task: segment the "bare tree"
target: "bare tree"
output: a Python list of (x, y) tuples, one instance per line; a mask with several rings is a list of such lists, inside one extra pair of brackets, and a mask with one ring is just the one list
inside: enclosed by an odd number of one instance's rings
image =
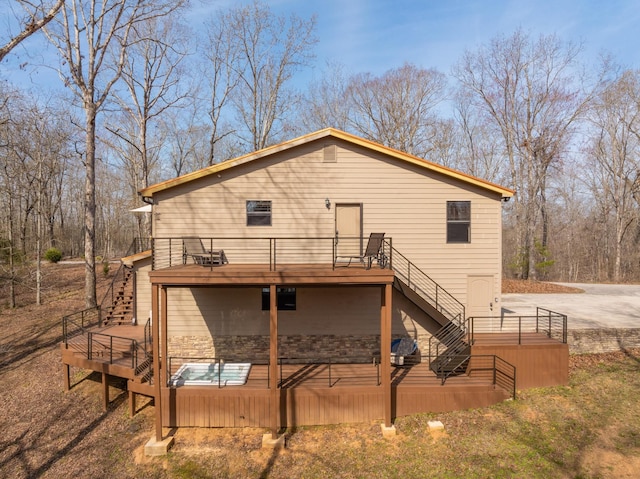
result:
[[(2, 119), (0, 129), (0, 192), (1, 204), (6, 205), (0, 218), (0, 243), (9, 250), (0, 254), (2, 264), (7, 258), (11, 301), (14, 307), (13, 287), (18, 278), (26, 285), (33, 287), (31, 279), (35, 277), (36, 304), (41, 305), (43, 278), (41, 263), (46, 248), (53, 245), (54, 235), (53, 224), (60, 207), (60, 185), (65, 174), (67, 152), (71, 130), (69, 124), (56, 104), (52, 101), (44, 102), (38, 98), (22, 94), (18, 91), (1, 91), (0, 96), (4, 100), (0, 115)], [(35, 262), (35, 271), (31, 268)]]
[(288, 20), (284, 17), (275, 16), (267, 6), (258, 2), (249, 5), (232, 9), (225, 15), (225, 24), (231, 33), (228, 40), (233, 46), (235, 53), (228, 58), (236, 64), (227, 65), (238, 75), (238, 84), (233, 88), (232, 99), (236, 118), (243, 128), (235, 134), (250, 150), (259, 150), (280, 139), (286, 128), (286, 116), (291, 113), (297, 100), (296, 96), (289, 86), (290, 81), (296, 71), (306, 65), (312, 57), (312, 47), (317, 41), (314, 35), (316, 21), (315, 16), (306, 21), (293, 15)]
[[(186, 42), (180, 25), (169, 17), (161, 17), (138, 23), (133, 28), (121, 77), (122, 91), (114, 89), (114, 96), (121, 114), (112, 116), (117, 122), (107, 121), (106, 127), (116, 138), (108, 143), (117, 151), (129, 179), (131, 191), (131, 204), (136, 201), (138, 191), (149, 186), (149, 179), (152, 169), (157, 168), (163, 143), (163, 135), (159, 134), (161, 130), (152, 126), (158, 126), (162, 117), (179, 107), (186, 94), (188, 86), (182, 75), (181, 65), (187, 53)], [(140, 237), (150, 236), (150, 225), (148, 215), (140, 215)]]
[(36, 274), (36, 304), (40, 306), (42, 299), (42, 285), (43, 279), (41, 263), (47, 245), (46, 243), (48, 224), (50, 229), (52, 218), (55, 214), (55, 204), (60, 201), (56, 197), (56, 187), (64, 173), (63, 166), (71, 133), (59, 110), (51, 106), (32, 103), (25, 106), (13, 137), (13, 149), (24, 167), (24, 176), (30, 188), (23, 194), (31, 197), (33, 213), (35, 224), (30, 235), (35, 244), (28, 247), (35, 249)]
[(536, 274), (536, 252), (538, 243), (545, 249), (548, 242), (547, 181), (552, 167), (560, 162), (573, 134), (577, 121), (586, 109), (590, 97), (580, 94), (580, 86), (575, 78), (580, 47), (562, 42), (555, 36), (541, 36), (536, 42), (520, 30), (512, 35), (493, 39), (488, 46), (481, 47), (475, 52), (466, 52), (453, 71), (464, 91), (474, 98), (474, 104), (498, 131), (505, 160), (508, 164), (511, 186), (518, 190), (515, 199), (516, 237), (519, 277), (535, 279)]
[[(639, 205), (640, 179), (640, 138), (633, 132), (640, 130), (640, 104), (633, 98), (640, 98), (640, 75), (633, 71), (625, 71), (608, 86), (596, 99), (591, 120), (595, 128), (588, 152), (591, 160), (590, 176), (592, 192), (606, 219), (611, 215), (614, 235), (612, 258), (613, 280), (619, 283), (623, 278), (622, 260), (626, 255), (623, 247), (640, 219)], [(637, 249), (636, 245), (632, 244), (630, 249)]]
[(336, 63), (329, 63), (326, 70), (320, 79), (311, 83), (305, 101), (305, 107), (300, 113), (299, 123), (308, 131), (313, 131), (331, 127), (345, 131), (349, 131), (350, 106), (347, 100), (347, 89), (349, 85), (349, 79), (346, 74), (344, 66)]
[(341, 65), (330, 65), (321, 80), (312, 84), (307, 94), (307, 106), (299, 121), (310, 129), (334, 127), (356, 134), (385, 145), (421, 157), (430, 157), (437, 161), (449, 164), (453, 163), (454, 136), (451, 122), (440, 118), (436, 107), (445, 99), (446, 77), (436, 70), (419, 68), (408, 63), (399, 68), (390, 70), (379, 76), (363, 73), (346, 77)]
[(206, 166), (227, 158), (222, 157), (217, 150), (218, 144), (230, 135), (234, 134), (237, 130), (223, 114), (227, 110), (231, 100), (231, 94), (238, 85), (241, 78), (238, 68), (242, 60), (242, 48), (236, 37), (237, 33), (231, 24), (233, 20), (233, 14), (229, 12), (219, 11), (216, 16), (208, 21), (206, 29), (207, 35), (203, 48), (203, 56), (206, 60), (203, 70), (203, 76), (207, 82), (208, 100), (207, 115), (211, 124), (208, 142)]
[(0, 62), (14, 48), (23, 41), (38, 31), (54, 19), (56, 15), (60, 10), (66, 0), (43, 1), (16, 0), (16, 3), (25, 11), (24, 16), (18, 19), (20, 27), (19, 32), (11, 37), (0, 49)]
[(0, 198), (4, 206), (0, 211), (0, 265), (2, 274), (1, 279), (9, 284), (9, 308), (16, 308), (16, 286), (18, 279), (15, 242), (16, 228), (15, 213), (17, 209), (15, 204), (20, 195), (15, 170), (17, 162), (14, 157), (13, 151), (11, 147), (11, 141), (13, 134), (12, 127), (12, 109), (10, 104), (15, 93), (8, 91), (4, 88), (0, 88)]
[(96, 197), (95, 190), (96, 168), (96, 123), (99, 112), (109, 97), (112, 88), (121, 76), (124, 66), (132, 29), (136, 24), (166, 15), (179, 6), (181, 2), (167, 2), (148, 0), (67, 0), (58, 20), (51, 22), (44, 30), (49, 40), (59, 51), (61, 63), (59, 73), (65, 84), (73, 93), (80, 103), (85, 115), (85, 146), (83, 154), (86, 174), (85, 183), (85, 235), (85, 300), (87, 308), (96, 306), (95, 236), (96, 220)]
[(425, 158), (433, 148), (439, 124), (435, 107), (444, 100), (446, 79), (443, 74), (432, 69), (422, 69), (410, 64), (406, 64), (399, 68), (390, 70), (379, 77), (375, 77), (370, 74), (360, 74), (351, 78), (347, 92), (351, 109), (349, 119), (350, 130), (364, 137), (381, 143), (387, 146)]
[(478, 177), (499, 183), (505, 182), (503, 164), (502, 149), (499, 142), (494, 141), (495, 130), (490, 119), (481, 111), (474, 107), (472, 96), (466, 92), (458, 92), (454, 102), (454, 116), (458, 140), (457, 159), (457, 168)]

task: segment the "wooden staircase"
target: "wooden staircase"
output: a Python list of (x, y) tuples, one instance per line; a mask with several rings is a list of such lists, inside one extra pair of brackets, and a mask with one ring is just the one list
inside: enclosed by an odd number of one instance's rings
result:
[(133, 297), (134, 293), (133, 288), (133, 273), (131, 268), (123, 265), (123, 274), (122, 280), (118, 285), (114, 285), (113, 299), (112, 303), (105, 308), (105, 314), (103, 320), (104, 325), (110, 324), (114, 325), (131, 324), (134, 316), (133, 306), (134, 304)]
[(148, 355), (143, 361), (138, 364), (134, 371), (134, 377), (128, 379), (127, 388), (130, 391), (152, 397), (154, 396), (154, 390), (152, 382), (153, 378), (153, 363), (152, 356)]

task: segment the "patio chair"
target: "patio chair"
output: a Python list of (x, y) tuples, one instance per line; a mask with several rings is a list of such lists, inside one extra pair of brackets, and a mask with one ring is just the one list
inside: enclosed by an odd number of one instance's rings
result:
[(185, 257), (190, 256), (196, 264), (205, 265), (221, 265), (229, 263), (223, 250), (209, 250), (205, 249), (201, 239), (197, 237), (193, 237), (189, 238), (183, 238), (184, 253)]
[(367, 245), (363, 254), (362, 255), (346, 256), (336, 256), (336, 264), (339, 259), (348, 260), (345, 266), (349, 266), (353, 260), (357, 260), (365, 265), (366, 269), (370, 269), (375, 258), (382, 269), (386, 266), (386, 257), (382, 251), (383, 242), (385, 233), (371, 233)]

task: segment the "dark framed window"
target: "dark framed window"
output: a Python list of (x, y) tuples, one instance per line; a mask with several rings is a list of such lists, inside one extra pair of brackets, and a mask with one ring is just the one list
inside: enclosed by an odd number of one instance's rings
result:
[[(277, 287), (277, 310), (296, 310), (296, 288)], [(262, 288), (262, 310), (266, 311), (270, 310), (270, 288)]]
[(471, 207), (471, 201), (447, 201), (447, 243), (470, 243)]
[(271, 226), (272, 222), (272, 202), (264, 200), (246, 200), (247, 226)]

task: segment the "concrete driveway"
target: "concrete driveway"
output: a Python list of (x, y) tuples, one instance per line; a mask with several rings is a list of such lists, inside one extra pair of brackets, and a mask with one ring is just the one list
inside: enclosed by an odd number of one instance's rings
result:
[(568, 329), (629, 328), (640, 328), (640, 285), (579, 284), (575, 283), (557, 283), (582, 289), (585, 293), (567, 294), (503, 294), (501, 307), (504, 314), (535, 315), (536, 306), (545, 308), (568, 316)]

